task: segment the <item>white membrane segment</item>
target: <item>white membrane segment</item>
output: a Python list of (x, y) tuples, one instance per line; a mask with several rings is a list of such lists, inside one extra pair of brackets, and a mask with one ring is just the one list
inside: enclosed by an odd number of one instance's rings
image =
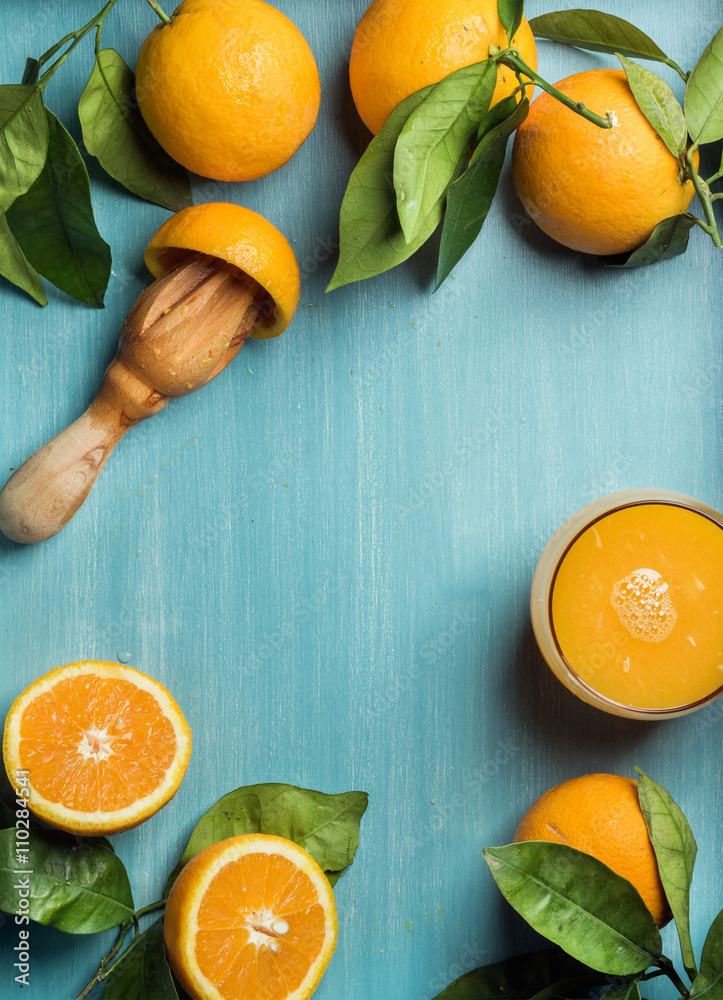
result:
[(659, 573), (650, 569), (640, 569), (634, 571), (614, 585), (611, 600), (621, 623), (632, 636), (647, 642), (661, 642), (669, 636), (677, 620), (677, 615), (668, 592), (668, 585)]

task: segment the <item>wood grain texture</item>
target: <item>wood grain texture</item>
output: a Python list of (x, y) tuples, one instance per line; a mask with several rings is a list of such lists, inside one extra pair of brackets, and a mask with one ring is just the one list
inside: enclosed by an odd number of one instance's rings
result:
[[(430, 1000), (448, 981), (476, 966), (538, 945), (501, 900), (482, 860), (482, 846), (507, 842), (530, 802), (553, 783), (594, 770), (632, 774), (634, 762), (671, 790), (688, 814), (700, 843), (692, 928), (697, 949), (723, 898), (717, 840), (723, 819), (720, 759), (721, 708), (655, 726), (612, 718), (579, 703), (555, 681), (535, 650), (527, 608), (534, 563), (548, 537), (567, 515), (597, 495), (634, 486), (663, 486), (723, 507), (720, 259), (699, 232), (687, 256), (649, 270), (613, 272), (549, 242), (524, 216), (506, 171), (482, 237), (439, 293), (432, 295), (434, 260), (430, 252), (379, 279), (323, 295), (333, 269), (339, 204), (348, 175), (367, 138), (351, 104), (345, 70), (352, 34), (366, 0), (278, 0), (305, 34), (319, 62), (323, 93), (318, 126), (287, 168), (246, 186), (194, 181), (195, 201), (231, 199), (265, 214), (293, 243), (302, 271), (302, 304), (291, 328), (277, 341), (246, 343), (235, 363), (201, 393), (173, 404), (122, 440), (88, 502), (60, 535), (35, 548), (0, 542), (1, 709), (43, 670), (82, 657), (117, 659), (122, 654), (167, 685), (185, 711), (195, 738), (190, 770), (176, 798), (146, 825), (114, 839), (141, 904), (156, 899), (196, 819), (218, 796), (242, 783), (279, 779), (329, 791), (363, 787), (372, 795), (357, 861), (335, 890), (340, 914), (340, 946), (316, 995), (321, 1000)], [(54, 296), (45, 312), (4, 285), (0, 291), (0, 469), (4, 473), (85, 410), (114, 351), (118, 326), (145, 284), (142, 247), (168, 213), (127, 196), (89, 161), (99, 227), (114, 253), (113, 277), (101, 315)], [(632, 19), (689, 68), (723, 20), (721, 0), (701, 0), (691, 18), (672, 0), (608, 0), (604, 9)], [(94, 968), (103, 943), (32, 928), (32, 983), (22, 1000), (74, 997)], [(1, 82), (19, 80), (27, 54), (41, 51), (89, 15), (81, 0), (30, 10), (22, 0), (4, 0), (3, 9), (14, 32), (0, 47)], [(121, 0), (103, 34), (131, 65), (155, 17), (142, 0)], [(92, 47), (87, 39), (52, 82), (47, 102), (78, 135), (72, 111), (90, 70)], [(540, 68), (550, 80), (615, 60), (541, 43)], [(5, 925), (0, 946), (0, 997), (20, 997), (11, 976), (13, 927)], [(561, 6), (529, 2), (529, 15)]]
[(189, 258), (149, 285), (134, 304), (121, 326), (117, 355), (105, 373), (96, 398), (80, 417), (34, 453), (12, 474), (0, 492), (0, 532), (17, 543), (35, 543), (47, 540), (63, 528), (83, 504), (116, 445), (129, 429), (161, 411), (170, 399), (182, 397), (198, 390), (223, 371), (242, 347), (259, 313), (256, 295), (265, 296), (257, 282), (236, 267), (203, 254), (184, 255)]

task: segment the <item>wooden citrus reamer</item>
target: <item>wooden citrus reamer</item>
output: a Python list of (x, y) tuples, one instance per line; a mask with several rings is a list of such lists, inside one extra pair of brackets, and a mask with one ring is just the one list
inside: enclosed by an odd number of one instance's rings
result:
[(145, 290), (128, 313), (121, 330), (117, 354), (106, 371), (95, 400), (77, 420), (28, 458), (12, 475), (0, 493), (0, 531), (17, 542), (29, 543), (45, 540), (59, 531), (82, 505), (117, 443), (131, 427), (159, 412), (171, 399), (193, 393), (219, 374), (237, 354), (262, 310), (273, 309), (273, 302), (258, 282), (239, 268), (216, 257), (188, 251), (177, 266)]

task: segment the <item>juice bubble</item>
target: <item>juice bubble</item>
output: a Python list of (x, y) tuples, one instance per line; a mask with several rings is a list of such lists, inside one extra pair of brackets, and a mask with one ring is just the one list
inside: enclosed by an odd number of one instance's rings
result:
[(668, 592), (668, 585), (657, 571), (647, 569), (640, 569), (634, 571), (614, 585), (611, 597), (611, 602), (617, 613), (621, 623), (632, 636), (647, 642), (661, 642), (669, 636), (677, 620), (677, 615)]

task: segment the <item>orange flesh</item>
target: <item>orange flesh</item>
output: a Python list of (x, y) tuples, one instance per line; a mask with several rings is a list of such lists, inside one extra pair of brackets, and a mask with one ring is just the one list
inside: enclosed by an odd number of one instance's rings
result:
[[(574, 542), (561, 563), (552, 594), (552, 620), (560, 647), (572, 669), (595, 691), (617, 703), (637, 708), (660, 709), (683, 707), (711, 695), (723, 685), (723, 530), (705, 516), (683, 507), (661, 503), (639, 505), (617, 510), (594, 523)], [(636, 571), (651, 570), (646, 584)]]
[[(325, 936), (325, 915), (312, 881), (289, 860), (280, 855), (259, 853), (244, 856), (225, 865), (210, 882), (199, 907), (195, 945), (196, 960), (202, 972), (228, 1000), (249, 996), (262, 1000), (285, 998), (299, 986), (323, 947)], [(270, 926), (276, 920), (283, 920), (289, 927), (283, 934), (275, 934)], [(261, 943), (252, 943), (249, 929), (262, 936)]]
[(172, 724), (161, 712), (154, 697), (128, 681), (89, 674), (62, 679), (49, 690), (39, 695), (25, 708), (20, 725), (19, 755), (22, 767), (29, 770), (35, 790), (50, 801), (78, 811), (113, 811), (130, 806), (156, 789), (161, 783), (176, 754), (176, 739)]

